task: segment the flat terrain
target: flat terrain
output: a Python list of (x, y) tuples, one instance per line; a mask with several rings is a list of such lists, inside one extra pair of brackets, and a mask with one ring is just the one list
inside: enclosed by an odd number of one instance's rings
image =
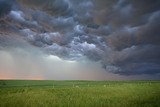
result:
[(29, 80), (31, 81), (23, 80), (0, 80), (0, 107), (160, 107), (160, 81), (54, 81), (50, 80), (44, 81), (38, 81), (40, 80), (35, 81)]

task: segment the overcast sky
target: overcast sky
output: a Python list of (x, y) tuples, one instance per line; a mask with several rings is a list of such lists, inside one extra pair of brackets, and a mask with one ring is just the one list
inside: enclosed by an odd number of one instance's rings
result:
[(0, 79), (42, 79), (65, 80), (137, 80), (160, 79), (160, 0), (0, 0)]

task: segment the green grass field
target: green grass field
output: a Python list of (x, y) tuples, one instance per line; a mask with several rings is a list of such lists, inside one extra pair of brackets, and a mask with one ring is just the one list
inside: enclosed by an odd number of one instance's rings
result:
[(36, 80), (38, 81), (16, 80), (0, 80), (0, 107), (160, 107), (160, 81), (51, 81), (53, 80), (42, 81)]

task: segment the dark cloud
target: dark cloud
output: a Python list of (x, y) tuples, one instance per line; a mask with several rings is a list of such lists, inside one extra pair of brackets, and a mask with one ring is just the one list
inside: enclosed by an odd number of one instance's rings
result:
[[(94, 19), (97, 23), (102, 24), (109, 24), (113, 26), (111, 27), (117, 28), (128, 25), (129, 26), (135, 26), (142, 25), (146, 23), (147, 23), (148, 18), (151, 14), (152, 13), (160, 9), (159, 4), (160, 6), (160, 1), (158, 0), (153, 1), (151, 0), (146, 0), (148, 1), (142, 0), (138, 2), (134, 0), (126, 1), (128, 0), (119, 0), (110, 2), (101, 0), (103, 1), (102, 3), (100, 2), (100, 6), (99, 3), (99, 2), (96, 2), (98, 6), (97, 7), (96, 9), (99, 9), (94, 11), (95, 15)], [(107, 6), (101, 6), (105, 4)]]
[(9, 13), (11, 11), (12, 7), (12, 0), (11, 1), (9, 0), (0, 0), (0, 17), (2, 17)]
[(137, 44), (150, 44), (159, 45), (160, 36), (159, 38), (160, 30), (159, 31), (160, 23), (160, 9), (159, 11), (153, 12), (149, 18), (148, 21), (148, 23), (140, 27), (139, 28), (136, 33), (136, 38), (138, 39)]
[[(8, 13), (6, 20), (1, 25), (1, 33), (5, 26), (9, 31), (13, 33), (13, 32), (20, 37), (27, 41), (32, 45), (41, 49), (47, 54), (55, 55), (66, 60), (77, 60), (82, 57), (86, 57), (92, 61), (97, 61), (101, 62), (103, 66), (107, 71), (118, 74), (124, 75), (147, 74), (155, 74), (159, 73), (160, 69), (160, 50), (160, 36), (160, 0), (140, 0), (142, 1), (134, 0), (114, 0), (110, 1), (102, 0), (38, 0), (17, 0), (20, 6), (18, 9), (12, 9), (10, 3), (3, 0), (1, 0), (0, 3), (0, 15), (6, 14)], [(5, 37), (1, 36), (1, 45), (8, 42), (9, 39), (4, 39)], [(1, 6), (3, 3), (5, 6)], [(6, 35), (11, 36), (8, 34), (4, 34)], [(11, 39), (14, 40), (14, 37)]]
[(56, 16), (67, 16), (72, 15), (73, 12), (70, 6), (70, 4), (69, 0), (44, 0), (46, 1), (42, 0), (35, 0), (37, 1), (29, 0), (16, 0), (22, 3), (24, 5), (30, 7), (34, 9), (39, 9), (48, 13), (49, 14)]
[[(104, 60), (104, 64), (106, 64), (106, 70), (108, 70), (112, 72), (112, 69), (110, 69), (109, 70), (108, 65), (113, 67), (118, 70), (113, 72), (125, 75), (134, 74), (144, 74), (142, 73), (151, 74), (157, 73), (159, 72), (159, 68), (160, 60), (159, 62), (160, 54), (160, 50), (159, 52), (160, 47), (159, 46), (149, 45), (143, 45), (141, 46), (133, 46), (129, 48), (126, 48), (120, 51), (114, 51), (108, 50)], [(155, 69), (154, 67), (155, 65)]]

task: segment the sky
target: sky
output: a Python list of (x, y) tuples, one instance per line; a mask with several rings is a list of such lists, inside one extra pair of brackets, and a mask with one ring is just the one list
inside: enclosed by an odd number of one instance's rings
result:
[(160, 0), (0, 0), (0, 79), (22, 79), (45, 80), (160, 80)]

